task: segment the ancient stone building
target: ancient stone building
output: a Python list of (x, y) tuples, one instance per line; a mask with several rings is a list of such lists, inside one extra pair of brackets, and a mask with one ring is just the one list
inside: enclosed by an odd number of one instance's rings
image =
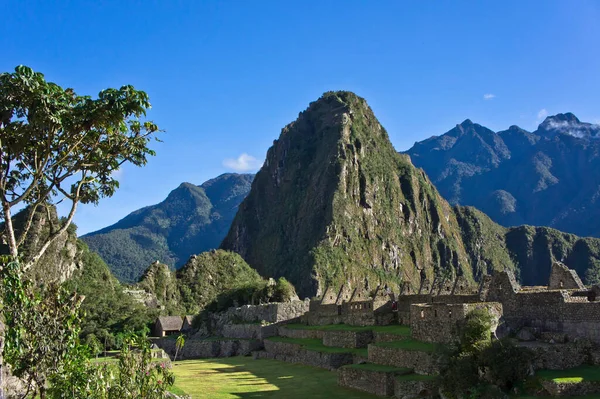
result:
[(420, 341), (439, 343), (449, 343), (457, 339), (456, 328), (458, 324), (464, 321), (469, 313), (476, 309), (486, 309), (493, 318), (493, 322), (490, 332), (494, 333), (502, 316), (502, 304), (495, 302), (481, 302), (477, 303), (444, 303), (412, 304), (410, 310), (410, 322), (412, 337)]
[(548, 289), (585, 289), (585, 287), (575, 270), (570, 269), (565, 265), (559, 262), (555, 262), (552, 264), (551, 273), (549, 279)]

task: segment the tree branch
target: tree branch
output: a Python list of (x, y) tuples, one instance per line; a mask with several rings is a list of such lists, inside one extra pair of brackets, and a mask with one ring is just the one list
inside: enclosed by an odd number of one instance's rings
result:
[[(72, 198), (72, 204), (71, 209), (67, 218), (63, 226), (58, 230), (51, 234), (37, 254), (33, 256), (31, 260), (26, 263), (23, 268), (24, 272), (31, 268), (31, 266), (39, 260), (54, 241), (67, 230), (70, 225), (71, 224), (75, 214), (79, 200), (81, 188), (86, 180), (87, 171), (82, 171), (82, 177), (78, 185), (74, 196), (69, 196), (69, 198)], [(60, 187), (56, 187), (64, 194), (67, 194)]]

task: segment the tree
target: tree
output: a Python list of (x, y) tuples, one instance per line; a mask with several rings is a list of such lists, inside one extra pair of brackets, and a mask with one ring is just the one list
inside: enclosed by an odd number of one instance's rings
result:
[[(139, 166), (146, 165), (148, 155), (154, 155), (147, 145), (159, 130), (155, 123), (140, 120), (151, 106), (146, 92), (136, 90), (131, 86), (123, 86), (119, 89), (107, 89), (100, 92), (97, 99), (78, 95), (70, 88), (64, 89), (58, 85), (45, 80), (44, 75), (25, 66), (17, 66), (14, 73), (0, 73), (0, 221), (4, 222), (3, 238), (7, 243), (12, 257), (19, 257), (19, 248), (27, 238), (36, 209), (51, 203), (64, 201), (71, 204), (68, 216), (56, 224), (52, 223), (49, 237), (35, 254), (31, 254), (24, 268), (27, 269), (40, 258), (54, 240), (67, 230), (72, 221), (79, 203), (97, 203), (100, 198), (112, 196), (119, 185), (113, 174), (126, 162)], [(12, 221), (12, 209), (25, 205), (32, 207), (28, 219), (17, 236)]]
[(41, 292), (35, 292), (32, 282), (22, 279), (20, 266), (16, 261), (10, 261), (4, 257), (0, 261), (2, 265), (2, 308), (6, 330), (3, 355), (4, 361), (10, 365), (12, 374), (24, 381), (28, 392), (38, 393), (41, 399), (46, 397), (47, 382), (54, 376), (69, 374), (64, 371), (71, 368), (71, 364), (80, 362), (80, 346), (78, 342), (81, 301), (82, 297), (73, 295), (57, 284), (51, 284)]
[(185, 343), (185, 338), (183, 334), (181, 334), (177, 337), (176, 342), (176, 352), (173, 360), (176, 361), (177, 356), (179, 351), (184, 347)]
[[(119, 186), (114, 174), (125, 162), (139, 166), (146, 165), (148, 155), (154, 155), (147, 145), (159, 130), (154, 123), (142, 120), (150, 106), (148, 95), (129, 86), (101, 91), (96, 99), (78, 95), (70, 88), (66, 89), (45, 80), (44, 75), (24, 66), (18, 66), (13, 73), (0, 73), (0, 223), (3, 241), (7, 243), (11, 259), (0, 259), (2, 306), (6, 325), (3, 357), (15, 375), (26, 379), (29, 386), (36, 390), (42, 399), (46, 397), (48, 380), (64, 397), (85, 397), (73, 394), (86, 380), (101, 381), (90, 377), (86, 348), (78, 340), (82, 296), (65, 292), (64, 288), (52, 283), (37, 293), (33, 283), (23, 278), (23, 273), (35, 263), (55, 240), (69, 229), (79, 203), (97, 203), (102, 197), (111, 197)], [(21, 249), (26, 241), (38, 210), (48, 213), (49, 234), (20, 265)], [(50, 217), (51, 205), (61, 202), (70, 203), (69, 215), (59, 220)], [(14, 228), (12, 211), (24, 206), (29, 208), (26, 219), (19, 231)]]

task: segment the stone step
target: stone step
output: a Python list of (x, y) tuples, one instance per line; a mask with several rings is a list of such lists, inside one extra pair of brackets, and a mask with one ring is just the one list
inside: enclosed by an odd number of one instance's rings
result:
[(254, 356), (258, 358), (268, 358), (318, 367), (333, 370), (345, 365), (366, 361), (368, 355), (366, 349), (357, 349), (325, 346), (317, 339), (297, 339), (282, 337), (272, 337), (264, 341), (264, 353), (258, 353)]
[(436, 345), (421, 342), (410, 339), (406, 339), (401, 341), (385, 342), (368, 345), (368, 361), (372, 363), (396, 367), (413, 369), (417, 374), (438, 374), (441, 366), (440, 352)]
[(396, 377), (400, 375), (412, 374), (413, 370), (406, 368), (400, 368), (369, 363), (342, 366), (338, 371), (338, 384), (342, 386), (359, 390), (379, 396), (393, 396), (395, 392), (395, 385)]
[[(190, 339), (186, 340), (185, 345), (178, 351), (177, 358), (181, 360), (238, 356), (250, 355), (252, 351), (262, 349), (263, 345), (261, 341), (252, 339), (230, 339), (217, 337), (206, 339)], [(171, 338), (162, 338), (151, 341), (162, 349), (171, 357), (175, 356), (176, 350), (176, 340)]]

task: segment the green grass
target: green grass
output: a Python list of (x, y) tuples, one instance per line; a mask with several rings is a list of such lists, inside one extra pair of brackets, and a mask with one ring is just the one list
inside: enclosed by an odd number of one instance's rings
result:
[(325, 346), (320, 339), (303, 339), (299, 338), (277, 337), (271, 337), (266, 339), (273, 342), (280, 342), (285, 343), (296, 344), (300, 345), (303, 349), (327, 353), (349, 353), (358, 355), (366, 358), (368, 356), (368, 352), (367, 348), (349, 348), (335, 347)]
[(354, 332), (371, 331), (406, 336), (410, 336), (410, 327), (408, 326), (397, 325), (375, 326), (354, 326), (343, 324), (322, 325), (312, 326), (301, 324), (289, 324), (284, 327), (291, 329), (300, 330), (331, 331), (350, 331)]
[(312, 367), (265, 359), (254, 360), (248, 357), (232, 357), (228, 358), (181, 361), (174, 364), (173, 371), (176, 377), (175, 393), (191, 395), (192, 399), (230, 399), (271, 398), (304, 399), (308, 398), (323, 399), (374, 399), (378, 397), (368, 394), (337, 386), (337, 373)]
[(434, 352), (438, 349), (438, 345), (431, 343), (424, 342), (415, 340), (411, 338), (408, 338), (398, 341), (376, 343), (375, 345), (380, 347), (395, 348), (407, 350), (427, 352)]
[(402, 368), (396, 367), (377, 364), (371, 363), (364, 363), (360, 364), (355, 364), (344, 366), (343, 367), (365, 370), (383, 372), (393, 372), (399, 374), (410, 374), (414, 371), (409, 368)]
[(600, 381), (600, 367), (596, 366), (581, 366), (572, 369), (564, 370), (541, 370), (536, 373), (536, 375), (543, 379), (552, 381), (558, 383), (578, 383), (584, 381)]

